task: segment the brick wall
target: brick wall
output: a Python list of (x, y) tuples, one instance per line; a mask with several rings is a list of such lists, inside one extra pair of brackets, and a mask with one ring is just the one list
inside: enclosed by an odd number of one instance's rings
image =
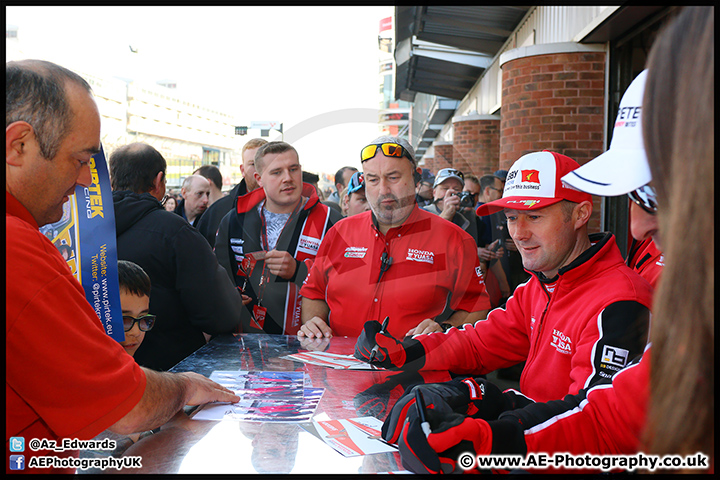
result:
[(436, 171), (434, 167), (434, 157), (432, 156), (423, 156), (424, 164), (421, 168), (425, 168), (429, 169), (432, 174), (434, 175)]
[[(569, 156), (582, 165), (603, 153), (605, 52), (569, 52), (523, 57), (511, 60), (502, 65), (502, 100), (500, 134), (500, 168), (509, 169), (513, 162), (526, 153), (547, 149)], [(600, 199), (594, 196), (593, 215), (588, 226), (591, 232), (600, 231)]]
[(437, 174), (438, 171), (443, 168), (448, 168), (453, 166), (453, 143), (441, 142), (443, 143), (436, 143), (434, 147), (434, 157), (433, 166), (431, 170), (433, 174)]
[(478, 118), (474, 116), (467, 116), (467, 118), (461, 118), (453, 120), (453, 167), (458, 169), (465, 173), (471, 173), (478, 177), (492, 173), (498, 169), (500, 140), (500, 119)]

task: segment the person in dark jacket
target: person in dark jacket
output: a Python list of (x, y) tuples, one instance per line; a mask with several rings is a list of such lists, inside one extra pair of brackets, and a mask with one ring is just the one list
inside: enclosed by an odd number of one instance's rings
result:
[(161, 202), (165, 195), (165, 180), (166, 162), (160, 153), (148, 144), (134, 143), (121, 147), (113, 152), (109, 159), (110, 172), (115, 212), (118, 259), (131, 261), (141, 266), (151, 278), (152, 286), (150, 309), (157, 317), (155, 328), (147, 333), (144, 341), (135, 354), (137, 362), (146, 367), (158, 370), (167, 370), (205, 344), (206, 338), (203, 333), (214, 335), (239, 331), (242, 301), (239, 293), (217, 261), (210, 247), (200, 234), (186, 220), (171, 212), (165, 211)]
[(258, 149), (268, 142), (261, 138), (255, 138), (250, 140), (243, 146), (241, 154), (243, 163), (239, 166), (243, 175), (243, 180), (230, 190), (229, 194), (219, 199), (208, 207), (198, 221), (196, 225), (197, 230), (206, 238), (211, 247), (214, 247), (216, 235), (221, 219), (229, 212), (233, 209), (237, 202), (237, 198), (259, 187), (254, 177), (255, 169), (255, 155)]

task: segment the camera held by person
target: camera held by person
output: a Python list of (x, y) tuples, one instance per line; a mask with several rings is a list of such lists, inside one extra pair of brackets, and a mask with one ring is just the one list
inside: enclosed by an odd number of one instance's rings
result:
[(451, 195), (460, 197), (460, 208), (473, 208), (475, 205), (475, 201), (474, 197), (472, 193), (467, 191), (455, 193)]

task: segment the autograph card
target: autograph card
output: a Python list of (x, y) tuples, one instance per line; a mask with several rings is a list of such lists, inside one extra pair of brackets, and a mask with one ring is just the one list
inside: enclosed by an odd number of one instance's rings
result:
[(388, 444), (381, 440), (381, 432), (382, 422), (374, 417), (360, 417), (351, 419), (319, 421), (313, 420), (314, 425), (318, 433), (327, 444), (345, 456), (355, 456), (397, 451), (396, 447)]

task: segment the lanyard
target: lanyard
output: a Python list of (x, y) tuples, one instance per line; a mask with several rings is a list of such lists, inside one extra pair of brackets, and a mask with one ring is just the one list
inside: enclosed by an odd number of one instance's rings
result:
[[(265, 201), (262, 201), (260, 212), (261, 230), (261, 246), (264, 251), (270, 251), (269, 243), (267, 233), (267, 225), (265, 217)], [(262, 306), (262, 301), (266, 287), (269, 282), (269, 272), (263, 259), (263, 269), (258, 287), (258, 306)], [(301, 200), (295, 208), (290, 214), (278, 236), (278, 241), (282, 237), (284, 230), (287, 226), (290, 220), (303, 206), (302, 197)]]

